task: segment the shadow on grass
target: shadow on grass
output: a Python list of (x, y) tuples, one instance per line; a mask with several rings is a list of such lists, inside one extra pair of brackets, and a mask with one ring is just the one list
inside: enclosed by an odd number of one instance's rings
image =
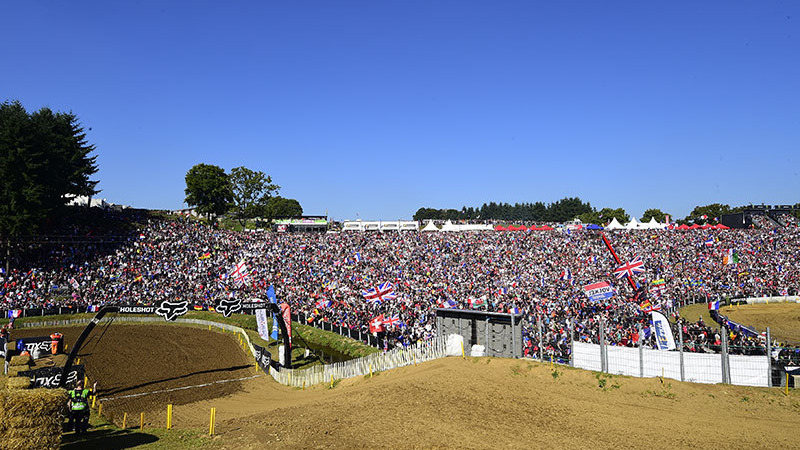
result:
[(60, 449), (65, 450), (91, 449), (106, 450), (118, 450), (132, 448), (142, 445), (153, 443), (158, 440), (158, 437), (148, 434), (126, 430), (117, 430), (101, 429), (99, 430), (91, 430), (87, 433), (82, 435), (77, 435), (70, 433), (62, 435), (62, 443)]

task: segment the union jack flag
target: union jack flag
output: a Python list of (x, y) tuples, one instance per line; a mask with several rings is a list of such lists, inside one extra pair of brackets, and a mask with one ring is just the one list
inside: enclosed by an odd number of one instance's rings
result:
[(451, 299), (447, 299), (440, 304), (444, 308), (455, 308), (459, 305), (458, 304), (455, 300)]
[(377, 286), (361, 292), (363, 297), (370, 303), (381, 303), (384, 301), (395, 299), (398, 295), (394, 293), (394, 286), (388, 281)]
[(234, 267), (229, 276), (235, 284), (240, 284), (244, 283), (249, 276), (248, 268), (244, 260)]
[(641, 258), (639, 255), (635, 255), (634, 259), (620, 266), (614, 270), (614, 273), (617, 278), (621, 278), (625, 276), (631, 277), (637, 273), (642, 273), (645, 271), (643, 263)]

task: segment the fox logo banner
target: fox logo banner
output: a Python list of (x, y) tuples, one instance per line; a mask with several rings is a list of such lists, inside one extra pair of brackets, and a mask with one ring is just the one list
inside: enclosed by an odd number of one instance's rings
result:
[(614, 287), (607, 282), (597, 282), (592, 284), (584, 286), (583, 288), (586, 296), (590, 299), (595, 301), (607, 299), (613, 297), (616, 293)]
[(185, 314), (188, 312), (188, 301), (174, 302), (165, 301), (155, 310), (155, 314), (162, 316), (167, 321), (174, 321), (176, 318)]
[(242, 308), (242, 303), (241, 299), (222, 299), (216, 307), (216, 311), (220, 313), (225, 317), (229, 317), (232, 313), (240, 311)]
[(667, 319), (663, 314), (653, 311), (652, 313), (653, 331), (656, 341), (658, 350), (674, 350), (676, 347), (673, 334)]

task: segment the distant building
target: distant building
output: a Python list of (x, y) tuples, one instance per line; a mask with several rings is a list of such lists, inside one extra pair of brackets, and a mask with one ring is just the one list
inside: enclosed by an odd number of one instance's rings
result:
[(108, 210), (115, 210), (117, 211), (131, 208), (127, 205), (121, 205), (108, 202), (105, 198), (96, 198), (85, 196), (81, 196), (65, 195), (66, 198), (70, 199), (67, 204), (69, 206), (88, 206), (94, 208), (96, 207)]

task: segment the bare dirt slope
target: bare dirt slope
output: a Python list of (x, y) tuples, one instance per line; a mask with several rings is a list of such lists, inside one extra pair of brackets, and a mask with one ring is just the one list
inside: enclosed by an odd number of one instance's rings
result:
[(333, 389), (321, 385), (304, 392), (282, 387), (264, 379), (247, 382), (245, 391), (225, 398), (178, 407), (175, 420), (189, 426), (207, 426), (209, 407), (216, 407), (220, 448), (245, 449), (275, 446), (290, 448), (618, 448), (765, 448), (796, 447), (796, 429), (800, 421), (800, 396), (787, 397), (778, 390), (682, 383), (668, 380), (599, 376), (590, 372), (561, 368), (556, 378), (548, 365), (529, 361), (502, 359), (449, 358), (379, 374), (373, 378), (344, 380)]

